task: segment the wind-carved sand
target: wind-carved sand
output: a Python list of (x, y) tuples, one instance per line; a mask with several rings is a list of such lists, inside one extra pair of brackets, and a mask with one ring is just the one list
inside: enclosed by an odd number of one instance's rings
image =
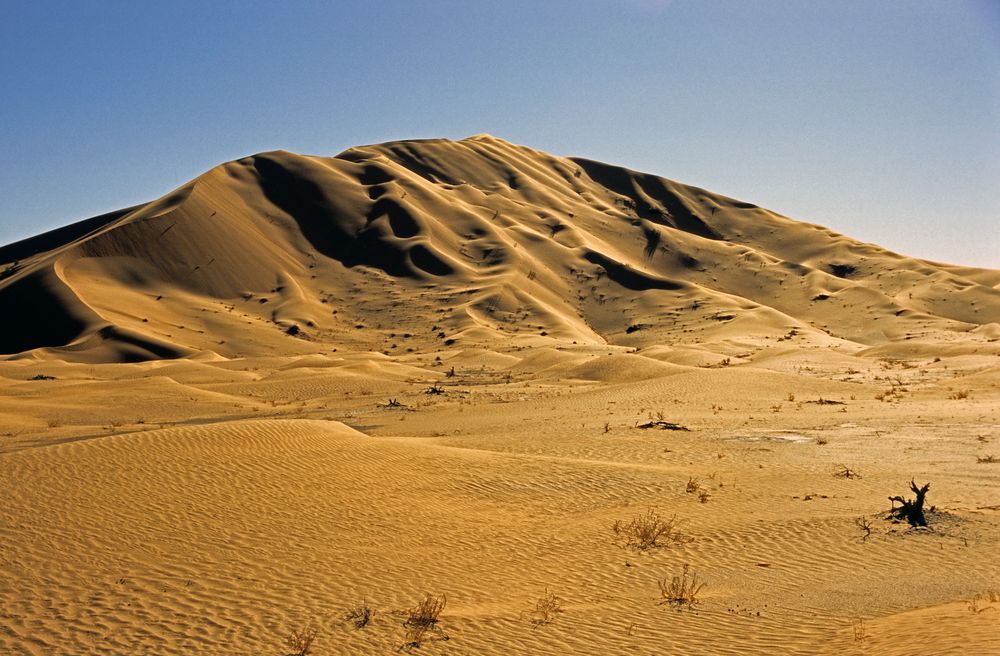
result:
[[(458, 141), (409, 141), (353, 148), (332, 159), (270, 152), (221, 165), (157, 201), (83, 221), (0, 250), (0, 472), (0, 652), (15, 654), (288, 654), (335, 654), (693, 654), (1000, 654), (1000, 272), (913, 259), (695, 187), (592, 161), (553, 156), (484, 135)], [(890, 496), (913, 498), (910, 481), (928, 488), (926, 530), (887, 520)], [(628, 538), (630, 521), (675, 521), (653, 545)], [(439, 616), (411, 612), (429, 594)], [(363, 608), (373, 612), (361, 628), (347, 613)]]

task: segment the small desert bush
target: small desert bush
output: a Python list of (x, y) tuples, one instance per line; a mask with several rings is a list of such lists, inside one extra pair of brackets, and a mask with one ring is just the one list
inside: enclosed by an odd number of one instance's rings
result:
[(660, 604), (668, 604), (691, 608), (698, 602), (697, 596), (706, 584), (699, 581), (696, 573), (690, 572), (689, 566), (685, 565), (680, 575), (675, 575), (668, 579), (664, 578), (658, 581), (661, 593)]
[(837, 464), (833, 472), (833, 476), (848, 479), (861, 479), (862, 476), (859, 470), (851, 468), (842, 464)]
[(612, 526), (612, 530), (618, 538), (624, 541), (626, 545), (639, 550), (646, 550), (659, 547), (666, 546), (670, 543), (683, 543), (690, 542), (691, 538), (687, 537), (678, 530), (679, 522), (674, 515), (669, 518), (663, 518), (651, 507), (645, 514), (638, 515), (627, 522), (618, 519)]
[(368, 605), (366, 601), (362, 601), (361, 603), (351, 607), (345, 613), (344, 619), (349, 622), (357, 629), (363, 629), (369, 624), (375, 611)]
[(435, 632), (443, 639), (449, 639), (441, 630), (438, 624), (440, 614), (445, 606), (447, 600), (445, 595), (437, 596), (426, 594), (423, 600), (406, 612), (407, 617), (403, 624), (406, 629), (405, 643), (401, 646), (406, 649), (419, 648), (429, 632)]
[(959, 390), (951, 394), (947, 397), (951, 400), (963, 400), (969, 398), (969, 390)]
[(997, 610), (993, 604), (1000, 603), (1000, 592), (990, 590), (981, 594), (977, 594), (969, 601), (968, 606), (971, 612), (976, 614), (981, 613), (987, 610)]
[(873, 523), (867, 516), (862, 516), (855, 518), (854, 522), (857, 527), (862, 530), (864, 534), (862, 536), (861, 541), (864, 542), (869, 538), (872, 532)]
[(286, 639), (286, 646), (291, 650), (287, 656), (307, 656), (310, 652), (313, 643), (318, 635), (318, 630), (312, 626), (299, 631), (293, 631)]
[(990, 464), (1000, 462), (1000, 458), (998, 458), (991, 454), (981, 456), (977, 456), (977, 463), (982, 464)]
[(852, 630), (855, 642), (859, 643), (863, 643), (869, 638), (866, 625), (863, 618), (858, 617), (852, 620)]
[(528, 617), (532, 624), (536, 626), (541, 626), (549, 624), (554, 621), (559, 613), (563, 612), (562, 599), (551, 593), (546, 589), (544, 594), (537, 601), (533, 610), (528, 612)]

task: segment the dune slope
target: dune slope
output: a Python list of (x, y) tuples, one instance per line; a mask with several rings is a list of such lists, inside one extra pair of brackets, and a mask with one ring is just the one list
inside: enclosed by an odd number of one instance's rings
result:
[(0, 249), (0, 310), (19, 319), (0, 328), (0, 351), (12, 355), (104, 362), (175, 358), (208, 351), (229, 358), (283, 350), (305, 352), (318, 347), (429, 350), (448, 340), (467, 346), (579, 343), (642, 347), (662, 343), (724, 345), (732, 332), (766, 341), (790, 336), (809, 343), (850, 348), (980, 329), (995, 337), (1000, 310), (1000, 272), (941, 265), (913, 259), (701, 189), (598, 162), (556, 157), (484, 135), (458, 141), (408, 141), (353, 148), (331, 159), (271, 151), (224, 164), (152, 203), (115, 212)]

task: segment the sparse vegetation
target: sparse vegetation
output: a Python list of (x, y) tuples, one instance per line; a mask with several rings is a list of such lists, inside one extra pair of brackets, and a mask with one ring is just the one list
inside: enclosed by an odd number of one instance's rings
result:
[(562, 599), (550, 592), (546, 589), (542, 597), (538, 599), (533, 609), (527, 613), (529, 621), (536, 626), (543, 626), (552, 623), (556, 618), (558, 614), (563, 612)]
[(408, 649), (419, 648), (426, 638), (428, 633), (433, 632), (442, 640), (447, 640), (448, 636), (442, 631), (439, 625), (439, 617), (446, 604), (447, 600), (445, 595), (435, 596), (428, 593), (421, 602), (406, 612), (407, 616), (404, 625), (406, 632), (405, 641), (400, 649)]
[(311, 652), (312, 645), (318, 635), (318, 629), (313, 627), (309, 627), (302, 630), (294, 630), (286, 639), (286, 646), (291, 650), (286, 656), (308, 656)]
[(947, 396), (951, 400), (963, 400), (969, 398), (969, 390), (959, 390)]
[(689, 566), (685, 565), (680, 576), (674, 575), (669, 580), (665, 578), (657, 581), (662, 595), (658, 604), (670, 604), (675, 606), (692, 608), (698, 601), (697, 596), (706, 584), (698, 580), (697, 574), (690, 571)]
[(364, 629), (370, 622), (374, 614), (374, 610), (367, 604), (367, 601), (362, 601), (361, 603), (351, 607), (345, 612), (344, 619), (352, 624), (358, 630)]
[(973, 614), (978, 614), (988, 610), (998, 610), (993, 604), (1000, 603), (1000, 592), (991, 590), (984, 593), (974, 595), (967, 605), (969, 609)]
[(624, 541), (625, 545), (641, 551), (666, 546), (671, 543), (687, 543), (693, 540), (679, 531), (679, 522), (674, 515), (669, 518), (663, 518), (651, 507), (645, 514), (639, 515), (627, 522), (620, 520), (615, 521), (611, 529), (617, 537)]
[(672, 422), (665, 421), (664, 412), (657, 412), (655, 416), (651, 413), (647, 415), (648, 422), (641, 424), (636, 424), (639, 429), (651, 429), (656, 428), (662, 430), (689, 431), (688, 427)]
[(860, 516), (855, 519), (855, 525), (863, 531), (864, 533), (861, 539), (862, 542), (866, 542), (872, 532), (873, 525), (871, 520), (865, 516)]
[(830, 399), (826, 399), (820, 396), (817, 400), (813, 400), (805, 401), (805, 403), (815, 404), (820, 405), (845, 405), (845, 402)]
[(1000, 459), (995, 456), (991, 454), (988, 454), (983, 456), (977, 456), (977, 463), (982, 464), (991, 464), (1000, 462)]
[(867, 628), (864, 619), (859, 617), (852, 620), (852, 629), (855, 642), (864, 643), (869, 637), (867, 633)]
[[(911, 500), (907, 500), (900, 496), (890, 496), (889, 499), (892, 503), (890, 511), (890, 517), (897, 520), (904, 519), (913, 527), (919, 527), (927, 526), (926, 518), (923, 510), (926, 494), (930, 486), (930, 482), (918, 488), (912, 479), (909, 487), (916, 495), (915, 499)], [(897, 508), (895, 504), (898, 502), (901, 505)]]
[(833, 473), (833, 476), (847, 479), (861, 479), (862, 475), (859, 470), (851, 468), (842, 464), (837, 464)]

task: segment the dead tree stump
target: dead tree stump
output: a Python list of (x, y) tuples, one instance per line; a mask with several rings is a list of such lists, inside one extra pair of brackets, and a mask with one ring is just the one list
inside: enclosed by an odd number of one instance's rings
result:
[[(916, 495), (915, 500), (907, 500), (900, 496), (890, 496), (889, 499), (892, 503), (890, 514), (893, 518), (900, 519), (905, 519), (912, 527), (927, 526), (927, 522), (923, 509), (926, 494), (930, 486), (930, 482), (918, 488), (915, 483), (911, 478), (910, 488)], [(896, 501), (901, 505), (896, 507)]]

